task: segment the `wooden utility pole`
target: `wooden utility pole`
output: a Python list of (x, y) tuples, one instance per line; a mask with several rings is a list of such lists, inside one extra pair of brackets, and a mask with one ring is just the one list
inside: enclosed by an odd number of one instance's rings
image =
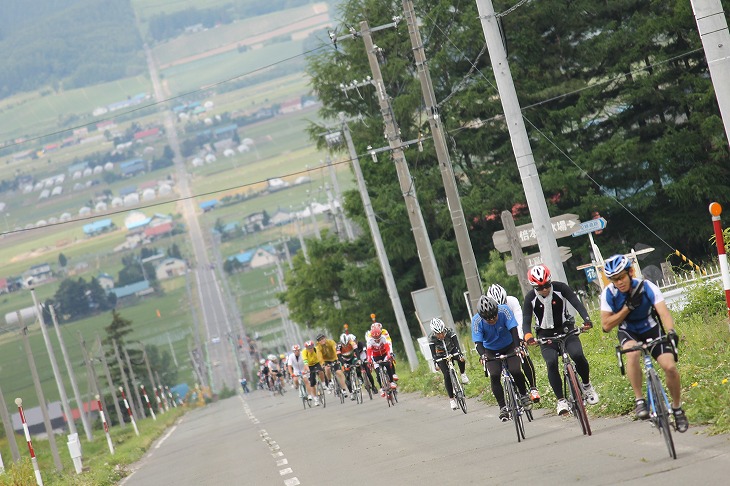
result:
[(117, 394), (115, 385), (112, 378), (102, 344), (100, 336), (97, 333), (96, 339), (100, 352), (100, 357), (111, 393), (116, 413), (117, 413), (119, 425), (123, 428), (125, 424), (124, 416), (119, 405), (119, 400)]

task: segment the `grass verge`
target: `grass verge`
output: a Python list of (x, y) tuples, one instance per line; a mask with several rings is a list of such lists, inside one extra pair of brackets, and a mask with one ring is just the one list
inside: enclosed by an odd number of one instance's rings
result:
[[(44, 484), (49, 485), (98, 486), (113, 485), (129, 474), (129, 466), (143, 457), (152, 444), (166, 429), (174, 424), (190, 408), (178, 407), (158, 416), (156, 422), (149, 417), (138, 422), (140, 437), (136, 436), (132, 427), (128, 424), (124, 428), (116, 427), (109, 430), (114, 444), (115, 454), (111, 456), (100, 421), (96, 423), (93, 442), (87, 442), (82, 431), (83, 464), (84, 470), (81, 475), (76, 474), (65, 443), (65, 436), (56, 436), (57, 445), (63, 466), (63, 472), (56, 472), (48, 440), (32, 440)], [(16, 436), (21, 458), (20, 463), (12, 464), (7, 458), (11, 457), (6, 439), (2, 440), (0, 447), (6, 460), (6, 473), (0, 475), (0, 486), (21, 485), (25, 486), (35, 484), (35, 476), (26, 444), (23, 436)]]

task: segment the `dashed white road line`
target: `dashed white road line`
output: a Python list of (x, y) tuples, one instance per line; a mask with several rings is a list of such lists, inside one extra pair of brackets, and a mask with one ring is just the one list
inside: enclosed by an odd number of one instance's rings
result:
[[(288, 464), (288, 460), (284, 457), (284, 454), (277, 442), (273, 440), (265, 429), (260, 429), (259, 434), (261, 438), (268, 446), (272, 452), (272, 456), (276, 461), (276, 466), (280, 467)], [(239, 397), (243, 403), (244, 410), (250, 420), (255, 424), (259, 424), (260, 422), (251, 411), (245, 399), (240, 394)], [(296, 486), (301, 484), (297, 477), (291, 477), (284, 480), (284, 486)], [(278, 470), (281, 477), (293, 474), (293, 470), (290, 466), (289, 467)]]

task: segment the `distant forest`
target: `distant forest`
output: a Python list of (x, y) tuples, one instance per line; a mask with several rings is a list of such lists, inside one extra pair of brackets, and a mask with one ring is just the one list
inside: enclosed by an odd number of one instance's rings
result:
[[(135, 23), (134, 10), (129, 0), (0, 0), (0, 50), (3, 54), (3, 61), (0, 65), (0, 100), (18, 93), (46, 88), (56, 90), (78, 88), (138, 75), (146, 71), (142, 39)], [(225, 6), (205, 9), (194, 8), (152, 16), (149, 22), (148, 41), (161, 42), (180, 35), (188, 27), (199, 24), (208, 27), (313, 3), (314, 0), (270, 0), (264, 1), (234, 0)]]
[(135, 24), (134, 13), (129, 0), (68, 0), (61, 2), (54, 0), (3, 0), (0, 9), (0, 50), (3, 54), (3, 61), (0, 67), (0, 98), (5, 98), (19, 92), (35, 90), (47, 86), (56, 90), (82, 87), (141, 74), (146, 68), (141, 39)]

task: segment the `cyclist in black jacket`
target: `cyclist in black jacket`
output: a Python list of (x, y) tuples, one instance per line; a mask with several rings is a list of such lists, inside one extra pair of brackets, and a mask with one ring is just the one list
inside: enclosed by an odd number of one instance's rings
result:
[[(469, 384), (469, 379), (465, 372), (465, 359), (462, 353), (456, 333), (451, 329), (447, 328), (442, 320), (436, 317), (431, 320), (430, 327), (432, 332), (429, 336), (429, 345), (434, 361), (447, 355), (447, 353), (459, 356), (451, 359), (458, 366), (463, 384)], [(453, 388), (446, 360), (435, 363), (441, 371), (444, 377), (444, 384), (450, 399), (450, 405), (452, 410), (456, 410), (458, 406), (454, 399)]]
[[(528, 271), (528, 280), (533, 288), (525, 297), (523, 307), (523, 328), (525, 340), (528, 344), (535, 344), (531, 326), (533, 315), (536, 321), (535, 332), (538, 337), (545, 338), (563, 333), (575, 327), (575, 321), (568, 308), (568, 303), (577, 310), (584, 322), (584, 329), (590, 329), (593, 325), (585, 307), (572, 289), (563, 282), (552, 281), (551, 273), (547, 266), (541, 264), (533, 267)], [(558, 400), (557, 412), (560, 416), (569, 412), (570, 408), (563, 395), (562, 380), (558, 364), (559, 349), (556, 343), (541, 345), (541, 352), (546, 364), (549, 382)], [(571, 336), (565, 343), (567, 352), (574, 361), (576, 370), (582, 381), (583, 396), (589, 404), (597, 404), (600, 398), (589, 380), (589, 364), (585, 356), (578, 336)]]

